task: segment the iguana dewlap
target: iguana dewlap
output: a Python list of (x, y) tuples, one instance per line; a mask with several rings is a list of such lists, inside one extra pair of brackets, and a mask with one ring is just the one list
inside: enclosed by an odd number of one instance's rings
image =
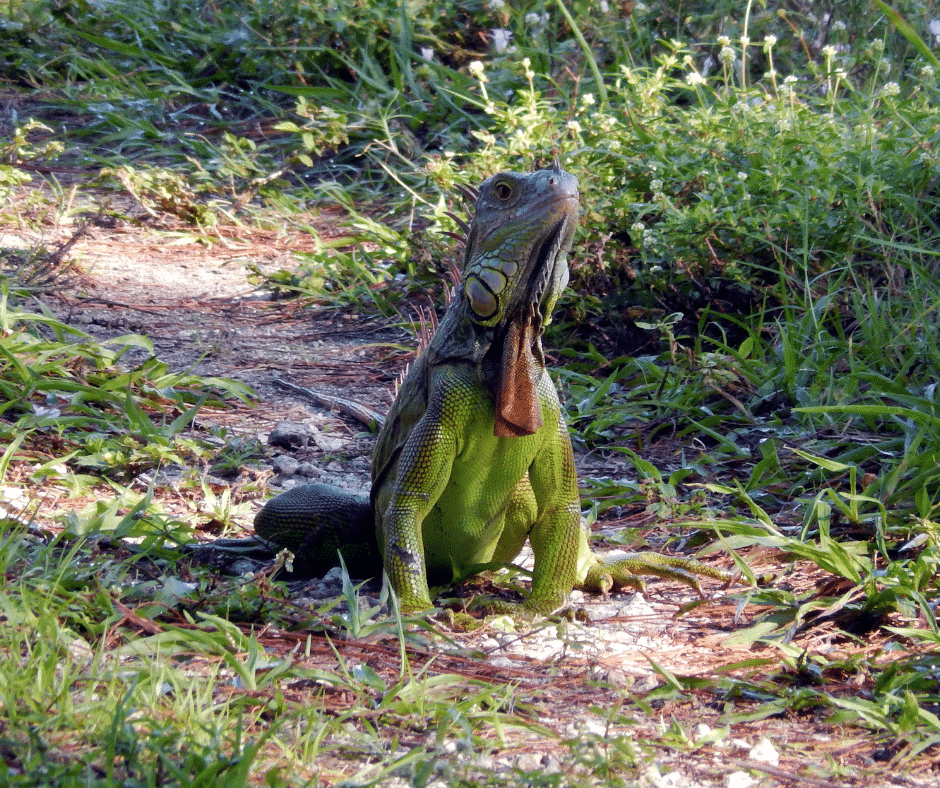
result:
[(270, 501), (255, 519), (257, 534), (297, 553), (295, 563), (333, 562), (340, 548), (353, 575), (364, 576), (382, 567), (406, 612), (432, 607), (429, 585), (465, 578), (481, 564), (512, 562), (528, 539), (535, 555), (532, 589), (523, 606), (533, 612), (549, 612), (562, 604), (575, 586), (605, 592), (614, 586), (639, 585), (638, 574), (679, 578), (697, 588), (696, 573), (727, 580), (725, 572), (690, 561), (637, 552), (608, 565), (591, 552), (581, 520), (577, 478), (571, 444), (555, 388), (546, 371), (540, 337), (568, 280), (567, 256), (577, 223), (579, 196), (577, 179), (557, 167), (526, 174), (500, 173), (481, 184), (468, 234), (461, 283), (435, 335), (412, 367), (380, 431), (373, 459), (371, 496), (369, 502), (322, 484), (296, 488)]

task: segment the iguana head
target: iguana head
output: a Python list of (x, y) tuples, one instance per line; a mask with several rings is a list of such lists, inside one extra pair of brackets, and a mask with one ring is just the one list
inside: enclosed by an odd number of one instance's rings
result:
[(545, 366), (540, 337), (568, 280), (567, 256), (577, 223), (579, 196), (577, 179), (558, 167), (526, 174), (499, 173), (481, 184), (468, 234), (460, 297), (465, 300), (463, 313), (490, 339), (480, 365), (482, 381), (493, 394), (496, 402), (495, 435), (516, 436), (532, 434), (542, 425), (541, 407), (536, 388)]

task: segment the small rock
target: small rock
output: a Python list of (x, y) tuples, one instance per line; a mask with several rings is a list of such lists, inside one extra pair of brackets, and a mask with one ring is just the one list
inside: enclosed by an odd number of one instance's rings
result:
[(737, 771), (726, 775), (724, 781), (725, 788), (750, 788), (755, 785), (757, 781), (750, 775), (743, 771)]
[(541, 766), (541, 759), (539, 755), (532, 753), (523, 753), (517, 757), (515, 765), (520, 771), (529, 772), (539, 770)]
[(647, 620), (650, 625), (656, 624), (658, 629), (666, 626), (668, 622), (652, 608), (645, 598), (641, 593), (635, 593), (623, 602), (619, 611), (619, 615), (623, 617), (641, 617)]
[(226, 571), (231, 574), (237, 576), (244, 576), (252, 574), (259, 568), (259, 562), (248, 558), (234, 560), (227, 566)]
[(318, 432), (313, 432), (313, 440), (316, 446), (325, 452), (335, 452), (344, 448), (347, 443), (346, 439), (331, 436)]
[(86, 665), (91, 663), (95, 654), (94, 650), (89, 646), (87, 642), (80, 638), (74, 637), (68, 644), (67, 648), (77, 664)]
[(599, 671), (598, 679), (619, 688), (632, 689), (635, 685), (634, 678), (625, 671), (619, 668), (608, 668), (610, 669)]
[(695, 784), (684, 773), (677, 771), (671, 771), (662, 776), (656, 786), (656, 788), (694, 788)]
[(679, 771), (671, 771), (662, 775), (656, 765), (651, 765), (643, 772), (641, 785), (648, 786), (652, 788), (701, 788), (700, 785), (686, 774)]
[(567, 734), (572, 737), (589, 736), (605, 738), (609, 733), (609, 726), (607, 722), (596, 717), (588, 717), (569, 724), (565, 729)]
[(657, 674), (651, 674), (653, 673), (637, 678), (634, 684), (634, 688), (636, 692), (641, 693), (649, 692), (655, 689), (661, 684)]
[(276, 473), (281, 476), (288, 477), (294, 476), (298, 471), (300, 464), (297, 460), (287, 455), (281, 455), (273, 459), (273, 466)]
[(749, 750), (748, 758), (757, 762), (766, 763), (776, 766), (779, 764), (780, 757), (778, 752), (770, 741), (766, 737), (762, 737), (754, 747)]
[(309, 478), (317, 477), (320, 475), (319, 470), (313, 463), (307, 462), (306, 461), (300, 463), (296, 474)]
[(267, 440), (268, 444), (274, 446), (289, 449), (306, 447), (310, 440), (310, 431), (305, 425), (286, 421), (280, 421), (269, 434)]

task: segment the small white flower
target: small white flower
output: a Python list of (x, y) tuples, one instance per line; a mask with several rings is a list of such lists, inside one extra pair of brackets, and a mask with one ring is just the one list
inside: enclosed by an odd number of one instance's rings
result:
[(883, 87), (879, 95), (886, 96), (897, 96), (900, 92), (900, 88), (897, 82), (887, 82)]
[(785, 77), (784, 82), (786, 84), (794, 84), (798, 82), (798, 77), (792, 74)]
[(720, 46), (725, 47), (730, 46), (730, 39), (727, 35), (723, 35), (718, 37), (717, 42)]
[(742, 171), (738, 171), (736, 175), (736, 176), (738, 180), (743, 182), (744, 181), (748, 178), (748, 174), (747, 173)]
[(591, 106), (595, 104), (595, 99), (593, 93), (585, 93), (582, 97), (582, 102), (584, 106)]
[(609, 12), (609, 3), (605, 0), (601, 0), (599, 7), (601, 12), (605, 14)]
[(478, 60), (474, 60), (469, 63), (468, 68), (471, 74), (479, 78), (484, 76), (484, 66), (482, 62)]
[(651, 180), (650, 184), (650, 188), (654, 191), (661, 191), (663, 188), (663, 181), (659, 178)]
[(539, 25), (540, 17), (538, 13), (531, 12), (525, 15), (525, 24), (528, 26), (534, 27)]
[(838, 32), (845, 31), (847, 28), (846, 23), (840, 20), (838, 20), (833, 23), (832, 28), (832, 32)]
[(489, 0), (488, 7), (491, 11), (498, 11), (503, 9), (505, 5), (504, 0)]
[(723, 46), (719, 54), (719, 60), (724, 66), (729, 67), (735, 62), (735, 51), (729, 46)]
[(512, 33), (507, 29), (498, 28), (490, 30), (494, 48), (497, 54), (501, 54), (505, 52), (512, 38)]
[(685, 80), (688, 85), (693, 87), (699, 85), (705, 84), (705, 78), (697, 71), (691, 71), (686, 75)]
[(920, 73), (922, 78), (926, 81), (929, 81), (933, 79), (935, 75), (935, 72), (932, 66), (928, 65), (924, 65), (921, 69)]
[(771, 34), (767, 34), (764, 39), (764, 45), (765, 49), (771, 49), (776, 44), (778, 40), (777, 36)]
[(631, 227), (631, 232), (639, 234), (644, 232), (646, 228), (644, 223), (637, 221)]
[(938, 44), (940, 44), (940, 19), (934, 19), (929, 22), (927, 26), (929, 33), (934, 36)]
[(575, 120), (569, 120), (566, 124), (567, 129), (576, 134), (581, 133), (582, 128), (579, 122)]
[(428, 60), (432, 60), (434, 56), (434, 52), (433, 48), (429, 47), (420, 47), (420, 55), (423, 59)]
[(822, 49), (822, 53), (824, 57), (827, 61), (832, 60), (835, 56), (837, 51), (835, 46), (831, 45), (827, 45)]
[(883, 50), (885, 46), (884, 41), (880, 39), (877, 39), (873, 41), (872, 40), (871, 45), (872, 49), (879, 52)]

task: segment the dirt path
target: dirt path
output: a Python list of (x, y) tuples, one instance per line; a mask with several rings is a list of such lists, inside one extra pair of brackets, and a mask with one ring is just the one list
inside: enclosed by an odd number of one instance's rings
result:
[[(274, 374), (304, 386), (358, 400), (384, 413), (391, 401), (392, 381), (407, 360), (381, 344), (409, 342), (404, 334), (367, 318), (303, 309), (297, 301), (275, 303), (246, 282), (247, 264), (271, 269), (292, 267), (292, 252), (311, 248), (308, 236), (234, 228), (207, 244), (185, 234), (176, 236), (128, 227), (93, 228), (71, 251), (85, 274), (49, 302), (59, 318), (100, 338), (138, 332), (152, 338), (157, 356), (175, 370), (191, 369), (203, 375), (231, 377), (251, 385), (260, 397), (258, 405), (212, 416), (234, 432), (258, 436), (262, 443), (276, 423), (284, 420), (307, 425), (324, 439), (313, 443), (302, 457), (320, 474), (349, 487), (366, 488), (372, 439), (349, 419), (326, 412), (277, 387), (271, 379)], [(747, 624), (748, 612), (729, 602), (718, 602), (676, 620), (675, 612), (695, 598), (680, 584), (656, 583), (648, 598), (620, 595), (610, 600), (582, 599), (591, 621), (588, 625), (572, 624), (563, 638), (552, 627), (523, 637), (486, 630), (460, 636), (466, 646), (491, 655), (482, 669), (492, 677), (533, 676), (544, 705), (545, 723), (574, 736), (591, 718), (589, 706), (617, 703), (621, 694), (647, 689), (661, 682), (650, 660), (677, 674), (708, 676), (756, 655), (747, 645), (733, 646), (726, 639)], [(771, 718), (737, 723), (722, 746), (664, 751), (659, 763), (682, 771), (685, 782), (657, 782), (651, 774), (649, 785), (723, 786), (730, 771), (750, 768), (763, 775), (759, 785), (930, 785), (920, 779), (890, 778), (874, 760), (875, 744), (858, 730), (848, 733), (808, 716), (802, 720), (785, 713)], [(658, 707), (661, 715), (702, 736), (723, 725), (724, 701), (704, 693), (694, 701), (668, 702)], [(849, 765), (850, 770), (843, 781), (806, 782), (806, 759)], [(604, 458), (578, 458), (583, 472), (623, 473), (622, 466)], [(762, 755), (758, 747), (763, 738), (772, 743), (772, 756)], [(738, 698), (735, 711), (746, 712), (751, 703)], [(21, 232), (19, 243), (34, 244), (37, 238)], [(542, 758), (545, 744), (533, 745), (533, 757)], [(819, 579), (808, 573), (800, 582), (810, 586)], [(853, 768), (866, 776), (857, 780), (850, 775)], [(648, 735), (655, 735), (655, 720), (650, 719)]]

